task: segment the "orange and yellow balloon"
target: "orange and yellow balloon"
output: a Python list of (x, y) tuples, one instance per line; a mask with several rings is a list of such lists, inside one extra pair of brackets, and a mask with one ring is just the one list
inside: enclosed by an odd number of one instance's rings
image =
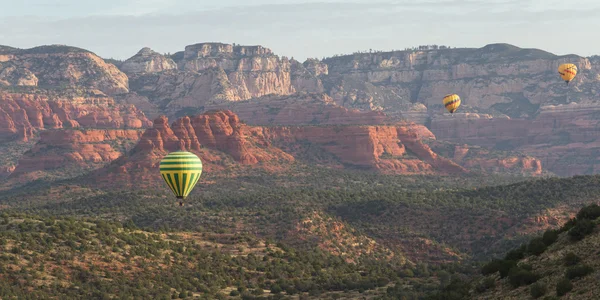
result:
[(443, 99), (443, 103), (446, 109), (452, 114), (456, 111), (461, 104), (461, 100), (459, 96), (455, 94), (447, 94)]
[(568, 63), (566, 64), (561, 64), (558, 68), (558, 72), (561, 77), (566, 83), (568, 85), (570, 81), (574, 79), (576, 75), (578, 70), (576, 65)]

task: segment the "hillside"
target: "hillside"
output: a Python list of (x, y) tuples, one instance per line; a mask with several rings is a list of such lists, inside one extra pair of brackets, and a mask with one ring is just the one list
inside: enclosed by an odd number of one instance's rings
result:
[(600, 292), (597, 282), (599, 264), (597, 259), (600, 242), (600, 233), (597, 229), (600, 215), (600, 207), (595, 203), (581, 209), (576, 216), (559, 228), (547, 230), (544, 234), (535, 238), (508, 252), (503, 259), (495, 259), (484, 265), (481, 269), (482, 276), (469, 281), (457, 281), (446, 287), (444, 292), (440, 293), (437, 298), (444, 299), (596, 299)]
[(298, 251), (281, 244), (257, 239), (248, 235), (240, 235), (185, 232), (151, 232), (139, 230), (130, 222), (124, 224), (97, 220), (62, 218), (46, 218), (28, 215), (4, 213), (0, 222), (0, 247), (3, 251), (0, 261), (1, 276), (0, 297), (35, 298), (60, 297), (124, 298), (129, 297), (152, 299), (187, 299), (193, 297), (208, 299), (242, 298), (253, 299), (262, 295), (303, 295), (309, 299), (321, 299), (332, 295), (348, 299), (355, 298), (366, 290), (372, 294), (383, 294), (381, 287), (388, 285), (390, 281), (399, 279), (395, 269), (372, 261), (358, 265), (347, 263), (336, 257), (316, 250)]
[[(33, 256), (48, 239), (36, 244), (35, 240), (47, 232), (55, 234), (48, 216), (66, 222), (64, 230), (91, 230), (99, 220), (116, 221), (125, 226), (126, 230), (108, 230), (103, 234), (117, 238), (116, 247), (103, 238), (96, 247), (94, 234), (66, 234), (51, 241), (65, 246), (75, 256), (63, 258), (66, 275), (93, 262), (98, 266), (90, 269), (87, 279), (79, 290), (102, 289), (104, 278), (122, 278), (119, 272), (102, 263), (102, 255), (115, 256), (120, 263), (132, 250), (119, 244), (118, 239), (142, 248), (135, 255), (145, 256), (147, 265), (136, 259), (131, 258), (132, 271), (140, 272), (131, 281), (165, 282), (180, 293), (183, 286), (186, 291), (198, 292), (191, 287), (158, 277), (180, 269), (165, 269), (160, 272), (153, 271), (157, 261), (165, 259), (163, 251), (175, 250), (178, 243), (156, 247), (159, 255), (152, 248), (163, 239), (175, 239), (162, 235), (161, 231), (203, 244), (228, 244), (221, 239), (245, 236), (253, 237), (261, 246), (268, 239), (286, 252), (294, 251), (296, 259), (307, 253), (318, 253), (337, 261), (331, 272), (343, 267), (386, 278), (383, 290), (367, 283), (365, 290), (393, 299), (398, 293), (422, 296), (435, 293), (439, 286), (449, 284), (449, 274), (469, 273), (470, 263), (504, 255), (507, 251), (532, 237), (569, 221), (583, 204), (597, 201), (600, 176), (584, 176), (566, 179), (541, 179), (497, 186), (482, 186), (501, 183), (503, 178), (489, 178), (490, 182), (476, 182), (485, 178), (410, 177), (385, 176), (368, 173), (322, 170), (308, 174), (304, 172), (295, 177), (252, 175), (220, 181), (219, 185), (200, 183), (184, 208), (177, 206), (169, 191), (161, 185), (138, 191), (114, 191), (99, 189), (84, 183), (87, 176), (47, 185), (31, 185), (1, 195), (0, 201), (8, 223), (14, 224), (30, 218), (27, 225), (2, 229), (9, 248), (15, 240), (22, 241), (22, 252), (14, 253), (12, 249), (4, 255), (24, 255), (16, 261), (22, 266), (36, 256), (36, 262), (27, 269), (10, 277), (17, 281), (25, 275), (46, 274), (31, 271), (35, 264), (49, 260), (46, 266), (56, 265), (46, 252)], [(240, 240), (222, 248), (220, 252), (237, 256), (239, 245), (258, 254), (265, 252), (264, 248)], [(127, 235), (136, 236), (135, 225), (156, 239), (151, 245), (149, 241), (129, 242)], [(323, 294), (344, 290), (343, 285), (317, 287)], [(223, 269), (233, 273), (239, 264), (234, 260), (223, 260)], [(178, 257), (183, 261), (194, 262), (202, 256), (183, 252)], [(260, 273), (247, 272), (250, 282), (260, 282)], [(236, 283), (223, 286), (219, 289), (227, 294)], [(266, 274), (264, 290), (268, 290), (271, 278)], [(89, 239), (93, 243), (83, 248), (79, 242)], [(9, 232), (17, 230), (30, 233), (16, 236)], [(360, 290), (359, 285), (346, 291), (353, 294)], [(188, 271), (176, 271), (185, 279)], [(212, 284), (202, 283), (213, 293)], [(144, 286), (148, 292), (154, 293), (156, 289)], [(62, 293), (74, 293), (78, 290), (62, 290)], [(556, 245), (561, 245), (565, 237), (560, 237)], [(450, 262), (462, 263), (451, 265), (443, 265)], [(38, 282), (28, 280), (24, 285)]]

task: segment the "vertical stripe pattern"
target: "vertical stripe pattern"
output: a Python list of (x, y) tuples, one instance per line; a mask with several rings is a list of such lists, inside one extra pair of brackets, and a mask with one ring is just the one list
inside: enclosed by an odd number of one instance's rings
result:
[(455, 94), (447, 94), (443, 99), (443, 103), (445, 107), (450, 113), (454, 113), (458, 108), (461, 104), (461, 100), (459, 96)]
[(160, 163), (160, 174), (168, 186), (177, 198), (185, 199), (190, 193), (198, 181), (202, 172), (202, 162), (195, 154), (183, 151), (175, 151), (177, 152), (172, 152), (165, 156)]

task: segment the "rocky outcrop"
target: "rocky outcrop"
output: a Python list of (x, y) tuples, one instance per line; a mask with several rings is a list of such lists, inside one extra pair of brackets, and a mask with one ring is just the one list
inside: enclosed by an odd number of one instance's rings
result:
[[(152, 128), (146, 130), (138, 144), (128, 157), (120, 159), (113, 164), (106, 176), (110, 182), (127, 181), (119, 176), (134, 178), (157, 175), (151, 169), (157, 167), (160, 159), (170, 151), (183, 150), (191, 151), (198, 154), (208, 172), (232, 175), (232, 166), (224, 170), (223, 165), (233, 163), (248, 167), (258, 167), (270, 170), (287, 169), (293, 161), (303, 164), (323, 163), (333, 166), (371, 169), (386, 173), (415, 174), (431, 173), (440, 174), (462, 173), (466, 170), (447, 159), (437, 156), (432, 150), (416, 139), (431, 139), (435, 137), (422, 125), (408, 124), (389, 126), (286, 126), (269, 127), (249, 126), (241, 122), (238, 116), (229, 110), (210, 112), (192, 117), (182, 117), (169, 126), (167, 117), (162, 116), (156, 119)], [(310, 156), (311, 150), (326, 153), (324, 157), (319, 158)], [(404, 139), (409, 146), (405, 148)]]
[(544, 168), (560, 176), (570, 176), (582, 174), (597, 174), (600, 170), (600, 162), (597, 158), (597, 153), (600, 149), (600, 134), (597, 129), (600, 124), (597, 117), (600, 106), (572, 103), (567, 105), (541, 107), (538, 115), (533, 119), (512, 119), (508, 117), (494, 117), (483, 114), (458, 114), (453, 117), (444, 117), (434, 118), (431, 123), (431, 129), (438, 139), (455, 143), (465, 143), (482, 146), (492, 149), (517, 151), (539, 159)]
[(579, 72), (571, 87), (582, 91), (571, 94), (569, 100), (583, 103), (596, 102), (595, 95), (592, 90), (599, 87), (598, 72), (587, 58), (576, 56), (558, 56), (536, 49), (524, 49), (506, 44), (492, 44), (478, 49), (437, 49), (368, 53), (329, 58), (324, 61), (328, 66), (327, 91), (337, 102), (345, 106), (366, 109), (380, 108), (389, 113), (395, 113), (411, 103), (421, 103), (427, 106), (432, 113), (439, 114), (443, 112), (441, 100), (445, 94), (456, 93), (460, 95), (465, 106), (480, 109), (493, 109), (513, 117), (531, 117), (540, 105), (567, 103), (565, 86), (556, 73), (559, 64), (569, 62), (578, 64)]
[(468, 172), (465, 169), (447, 159), (439, 157), (427, 146), (416, 140), (424, 138), (411, 130), (419, 125), (412, 125), (380, 126), (318, 126), (282, 127), (267, 128), (263, 131), (269, 139), (274, 141), (289, 153), (300, 153), (306, 151), (302, 146), (305, 141), (332, 155), (343, 165), (378, 170), (385, 173), (408, 174), (423, 174), (432, 173), (443, 174)]
[(0, 179), (4, 179), (4, 178), (9, 176), (15, 169), (16, 167), (13, 165), (7, 165), (9, 166), (4, 166), (0, 167)]
[(253, 99), (249, 101), (241, 101), (236, 103), (206, 106), (207, 110), (227, 109), (234, 112), (246, 123), (252, 125), (314, 125), (318, 124), (323, 125), (341, 124), (368, 125), (379, 125), (391, 122), (387, 116), (383, 113), (370, 111), (366, 112), (345, 108), (334, 103), (333, 99), (326, 94), (318, 94), (296, 93), (296, 94), (285, 96), (266, 96)]
[(108, 95), (113, 95), (128, 92), (128, 77), (113, 65), (106, 62), (95, 54), (86, 50), (67, 46), (54, 45), (50, 46), (43, 46), (27, 49), (1, 48), (0, 53), (0, 86), (29, 86), (43, 89), (52, 88), (85, 88), (98, 90)]
[(119, 67), (123, 71), (127, 74), (146, 73), (153, 73), (162, 71), (167, 70), (177, 69), (177, 65), (172, 59), (158, 53), (154, 51), (147, 47), (140, 50), (137, 54), (123, 62)]
[(116, 129), (98, 130), (86, 130), (72, 129), (70, 130), (50, 130), (41, 132), (39, 140), (32, 149), (27, 152), (20, 158), (16, 167), (9, 178), (15, 180), (24, 179), (31, 180), (50, 175), (60, 178), (71, 177), (82, 174), (87, 171), (101, 167), (115, 160), (132, 148), (142, 135), (140, 130), (120, 130)]
[(166, 114), (185, 108), (201, 108), (212, 104), (225, 103), (250, 99), (267, 95), (288, 95), (299, 91), (312, 92), (323, 92), (323, 85), (318, 77), (327, 73), (327, 66), (317, 61), (309, 61), (304, 64), (273, 54), (270, 49), (259, 46), (236, 46), (228, 44), (214, 43), (202, 43), (186, 46), (185, 51), (173, 55), (174, 60), (177, 64), (179, 70), (170, 70), (153, 74), (131, 74), (131, 89), (148, 98), (150, 102), (159, 105)]
[[(423, 125), (408, 123), (389, 125), (330, 125), (308, 126), (250, 126), (243, 123), (235, 113), (221, 109), (190, 117), (183, 117), (170, 124), (165, 115), (154, 119), (152, 128), (146, 129), (143, 134), (134, 130), (54, 130), (42, 132), (42, 139), (19, 162), (12, 177), (26, 178), (45, 171), (76, 166), (80, 168), (85, 165), (92, 169), (110, 163), (107, 167), (96, 171), (90, 176), (103, 184), (115, 185), (145, 182), (151, 183), (161, 179), (156, 170), (161, 159), (171, 151), (184, 150), (194, 152), (202, 159), (205, 171), (213, 176), (235, 177), (256, 168), (271, 172), (288, 171), (296, 165), (319, 165), (339, 168), (364, 169), (387, 174), (432, 174), (443, 175), (468, 173), (470, 169), (486, 172), (501, 172), (496, 164), (490, 164), (488, 160), (480, 160), (472, 154), (457, 155), (457, 164), (448, 153), (437, 154), (435, 146), (435, 136)], [(504, 164), (506, 169), (532, 169), (541, 167), (535, 160), (512, 161), (509, 156), (497, 164)]]
[(492, 150), (478, 146), (471, 146), (466, 144), (460, 145), (437, 140), (431, 144), (432, 149), (437, 153), (450, 158), (455, 162), (472, 171), (483, 173), (491, 173), (514, 174), (533, 176), (539, 176), (547, 173), (543, 170), (541, 160), (537, 158), (517, 152), (507, 151)]
[(148, 128), (151, 123), (140, 110), (130, 105), (116, 105), (111, 97), (56, 99), (50, 99), (46, 96), (33, 94), (16, 94), (4, 93), (0, 92), (0, 139), (4, 140), (18, 138), (26, 140), (32, 136), (34, 131), (42, 129), (76, 128), (80, 127), (89, 128)]

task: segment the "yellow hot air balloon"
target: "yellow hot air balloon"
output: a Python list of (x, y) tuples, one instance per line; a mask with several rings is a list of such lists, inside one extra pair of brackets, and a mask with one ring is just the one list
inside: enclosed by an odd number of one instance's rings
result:
[(568, 85), (571, 80), (576, 76), (578, 70), (576, 65), (568, 63), (569, 64), (561, 64), (558, 68), (558, 72), (563, 80), (565, 81), (567, 85)]
[(202, 161), (195, 154), (184, 151), (177, 151), (170, 153), (161, 160), (160, 165), (160, 174), (175, 195), (180, 200), (179, 204), (183, 207), (183, 201), (190, 193), (198, 181), (202, 172)]
[(443, 103), (445, 107), (451, 114), (455, 112), (461, 104), (461, 100), (459, 96), (455, 94), (447, 94), (443, 99)]

